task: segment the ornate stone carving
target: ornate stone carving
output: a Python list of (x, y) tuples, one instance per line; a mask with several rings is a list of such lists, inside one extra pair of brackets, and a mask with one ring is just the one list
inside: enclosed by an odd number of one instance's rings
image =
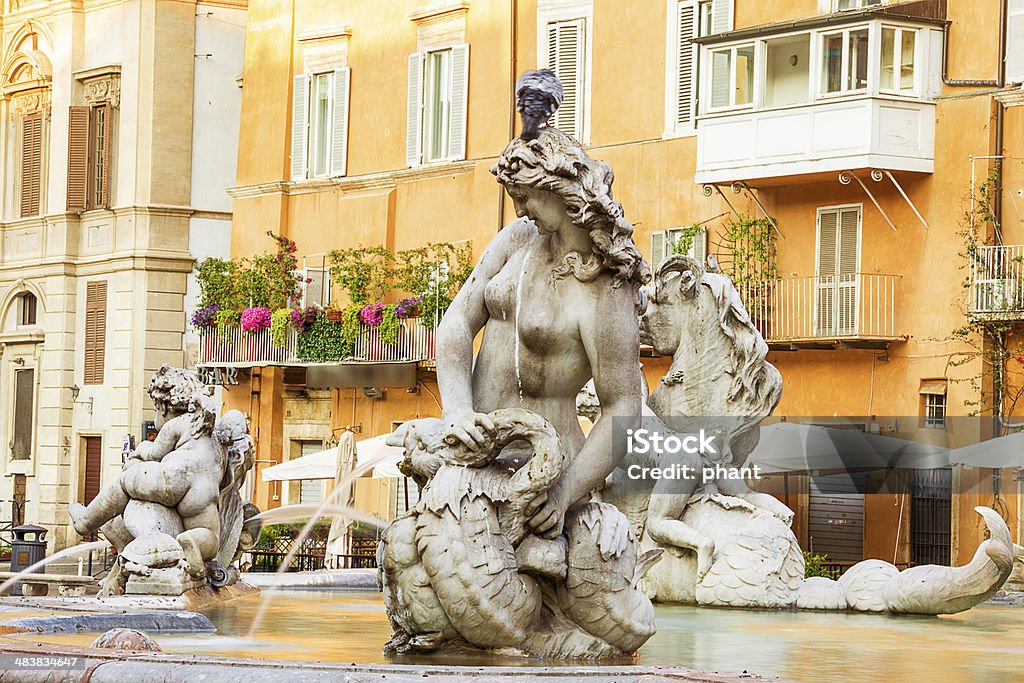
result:
[(84, 102), (91, 106), (109, 104), (114, 107), (119, 107), (120, 99), (120, 73), (110, 73), (105, 75), (93, 77), (83, 81), (84, 88), (83, 95)]
[(259, 511), (251, 504), (242, 502), (239, 492), (254, 457), (243, 414), (231, 410), (218, 420), (210, 389), (201, 384), (193, 372), (164, 366), (154, 376), (148, 391), (156, 410), (156, 423), (161, 428), (154, 442), (145, 442), (129, 455), (118, 479), (102, 490), (88, 506), (73, 504), (69, 511), (76, 531), (83, 535), (99, 530), (119, 551), (117, 564), (104, 583), (104, 594), (177, 594), (207, 584), (215, 588), (233, 584), (238, 579), (237, 560), (258, 535), (258, 522), (250, 521)]

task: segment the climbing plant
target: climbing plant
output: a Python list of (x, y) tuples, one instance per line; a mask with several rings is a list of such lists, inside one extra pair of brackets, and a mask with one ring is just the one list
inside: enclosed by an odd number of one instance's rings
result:
[(328, 362), (340, 360), (346, 356), (351, 354), (352, 346), (345, 338), (343, 334), (343, 326), (329, 321), (325, 312), (319, 311), (311, 324), (307, 325), (305, 332), (298, 336), (296, 352), (300, 360), (306, 362)]
[(953, 331), (952, 338), (962, 342), (971, 350), (953, 354), (948, 362), (952, 368), (973, 368), (966, 376), (951, 381), (966, 383), (972, 390), (973, 397), (964, 401), (971, 414), (997, 417), (1001, 432), (1020, 425), (1008, 425), (1008, 416), (1013, 415), (1024, 397), (1024, 326), (1019, 319), (1022, 302), (1011, 294), (1016, 291), (1011, 286), (1005, 296), (1000, 288), (998, 300), (994, 297), (980, 311), (977, 307), (976, 278), (996, 282), (1022, 272), (1020, 260), (986, 259), (983, 247), (998, 245), (1001, 240), (1001, 227), (994, 210), (995, 194), (1001, 169), (998, 162), (988, 177), (971, 193), (972, 199), (963, 219), (960, 235), (963, 240), (961, 268), (966, 271), (962, 283), (965, 294), (965, 323)]

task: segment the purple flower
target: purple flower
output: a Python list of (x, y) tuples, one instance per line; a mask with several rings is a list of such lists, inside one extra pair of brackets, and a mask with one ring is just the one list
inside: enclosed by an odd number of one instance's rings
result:
[(422, 295), (417, 297), (407, 298), (400, 301), (396, 307), (396, 317), (400, 319), (404, 319), (416, 317), (420, 315), (419, 307), (423, 299)]
[(216, 325), (216, 315), (220, 310), (220, 306), (216, 304), (212, 304), (196, 309), (191, 318), (191, 323), (193, 327), (198, 329), (211, 328)]
[(264, 329), (269, 328), (271, 324), (272, 314), (268, 308), (262, 307), (253, 307), (243, 310), (240, 320), (240, 326), (247, 332), (255, 332)]

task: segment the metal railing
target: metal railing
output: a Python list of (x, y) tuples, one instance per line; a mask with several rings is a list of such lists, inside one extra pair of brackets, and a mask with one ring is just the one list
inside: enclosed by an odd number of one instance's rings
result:
[(1024, 312), (1024, 245), (979, 246), (971, 263), (970, 309), (972, 314), (997, 317), (1020, 317)]
[[(284, 348), (273, 344), (270, 329), (248, 332), (236, 326), (225, 335), (212, 328), (200, 332), (200, 365), (238, 366), (299, 364), (305, 362), (299, 355), (298, 333), (290, 327)], [(435, 360), (435, 330), (422, 324), (420, 317), (400, 320), (397, 340), (393, 343), (384, 343), (380, 338), (380, 330), (363, 325), (351, 355), (336, 360), (363, 361), (367, 362), (426, 361)]]
[(879, 274), (852, 273), (835, 275), (781, 278), (740, 286), (740, 294), (754, 324), (768, 342), (831, 340), (892, 340), (900, 337), (897, 325), (897, 299), (900, 276)]

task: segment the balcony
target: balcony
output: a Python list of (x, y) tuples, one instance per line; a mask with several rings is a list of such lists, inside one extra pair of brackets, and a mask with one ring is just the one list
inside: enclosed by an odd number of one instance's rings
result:
[(978, 246), (971, 268), (970, 311), (972, 317), (982, 320), (1020, 321), (1024, 319), (1024, 245)]
[[(288, 338), (284, 348), (273, 345), (270, 330), (266, 329), (251, 333), (236, 327), (225, 336), (212, 329), (203, 331), (200, 335), (200, 352), (199, 365), (213, 367), (245, 367), (275, 365), (309, 365), (308, 361), (302, 358), (299, 350), (298, 335), (294, 329), (289, 329)], [(419, 318), (401, 320), (397, 342), (388, 344), (381, 341), (378, 329), (363, 325), (350, 356), (336, 358), (336, 362), (361, 363), (430, 362), (435, 359), (435, 330), (424, 325)]]
[(863, 96), (859, 98), (822, 102), (787, 108), (743, 112), (703, 120), (699, 128), (696, 183), (716, 184), (823, 173), (832, 174), (851, 169), (881, 169), (930, 173), (934, 171), (934, 130), (935, 104), (927, 102), (911, 102)]
[(856, 348), (887, 348), (891, 343), (905, 340), (906, 336), (899, 333), (897, 314), (900, 276), (879, 274), (852, 273), (839, 275), (784, 278), (740, 288), (742, 297), (753, 322), (773, 350)]
[(841, 13), (790, 23), (753, 28), (696, 39), (700, 44), (696, 182), (712, 186), (756, 180), (763, 186), (800, 179), (820, 181), (846, 171), (871, 169), (920, 173), (934, 172), (935, 100), (941, 91), (942, 37), (941, 23), (929, 18), (890, 15), (881, 9), (863, 12)]

